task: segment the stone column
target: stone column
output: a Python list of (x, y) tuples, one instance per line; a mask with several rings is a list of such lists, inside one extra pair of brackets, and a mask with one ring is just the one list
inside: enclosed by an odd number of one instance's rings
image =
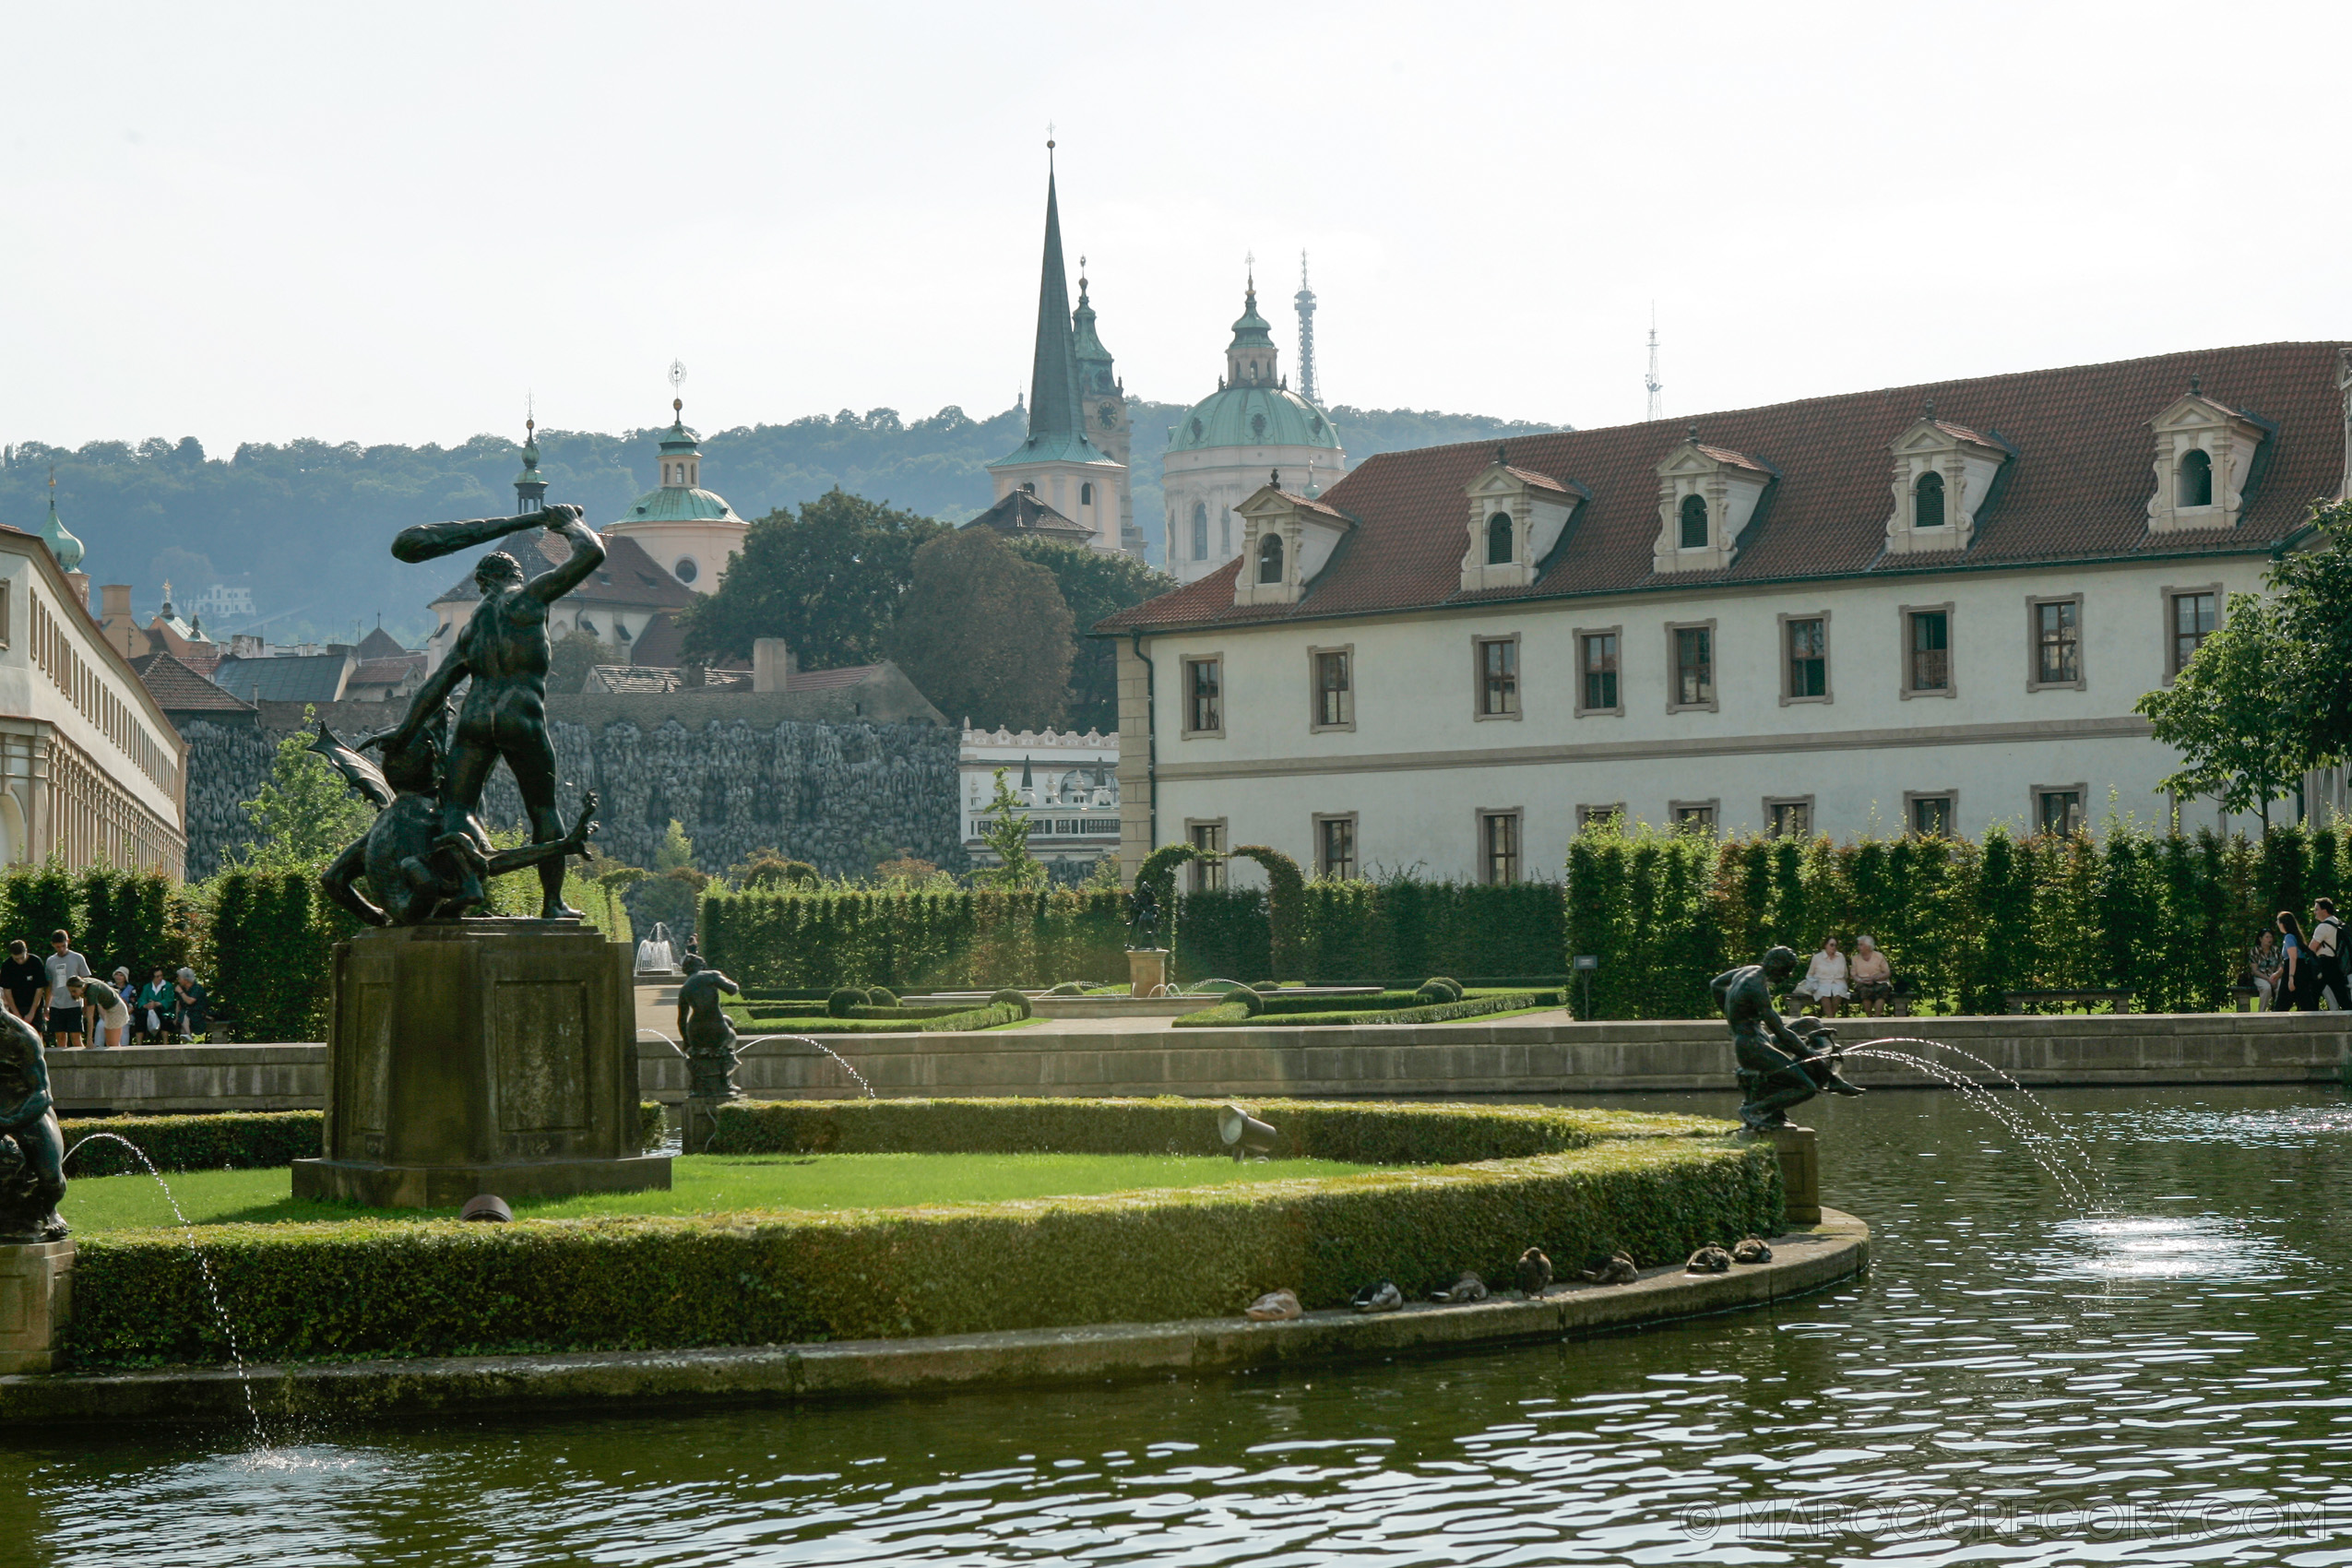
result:
[(1131, 974), (1131, 996), (1150, 997), (1166, 985), (1168, 951), (1163, 949), (1142, 950), (1130, 949), (1127, 954)]
[(53, 1242), (0, 1245), (0, 1375), (51, 1372), (60, 1332), (69, 1318), (71, 1274), (75, 1258), (75, 1244), (69, 1240)]
[(1785, 1190), (1787, 1220), (1791, 1225), (1814, 1225), (1822, 1221), (1817, 1141), (1813, 1130), (1789, 1124), (1744, 1134), (1746, 1137), (1771, 1141), (1776, 1148)]

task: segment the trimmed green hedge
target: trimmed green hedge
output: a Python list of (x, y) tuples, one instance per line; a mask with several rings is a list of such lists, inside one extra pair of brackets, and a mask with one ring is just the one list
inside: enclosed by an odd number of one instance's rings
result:
[[(746, 986), (774, 989), (885, 983), (897, 990), (1050, 985), (1075, 979), (1108, 984), (1127, 978), (1125, 897), (1115, 889), (912, 893), (834, 888), (817, 891), (707, 892), (699, 926), (710, 960)], [(1234, 855), (1273, 861), (1277, 909), (1263, 889), (1229, 889), (1178, 895), (1162, 904), (1177, 980), (1302, 976), (1315, 983), (1352, 982), (1399, 975), (1556, 975), (1564, 968), (1564, 915), (1560, 885), (1538, 882), (1507, 886), (1405, 882), (1291, 882), (1282, 857), (1249, 846)], [(1156, 850), (1154, 869), (1172, 886), (1191, 846), (1177, 844)]]
[[(68, 1118), (60, 1120), (67, 1148), (94, 1134), (110, 1134), (137, 1145), (160, 1171), (283, 1167), (297, 1159), (322, 1157), (324, 1112), (315, 1111), (173, 1115)], [(147, 1167), (120, 1144), (101, 1137), (83, 1146), (66, 1163), (68, 1181), (144, 1172)], [(639, 1147), (651, 1150), (663, 1141), (666, 1127), (664, 1107), (658, 1101), (639, 1102)]]
[(823, 1015), (754, 1016), (728, 1009), (741, 1031), (751, 1034), (792, 1034), (810, 1035), (967, 1031), (995, 1027), (1028, 1016), (1028, 1010), (1003, 1004), (951, 1010), (926, 1008), (855, 1008), (855, 1016), (843, 1019)]
[[(1214, 1102), (1169, 1096), (1147, 1099), (1035, 1098), (731, 1102), (718, 1108), (710, 1154), (867, 1153), (950, 1153), (1222, 1154)], [(1246, 1102), (1281, 1135), (1274, 1155), (1377, 1165), (1455, 1164), (1562, 1152), (1630, 1138), (1716, 1138), (1732, 1130), (1733, 1123), (1699, 1115), (1525, 1105), (1453, 1105), (1276, 1099)]]
[[(324, 1115), (318, 1111), (64, 1119), (61, 1123), (68, 1148), (91, 1134), (107, 1133), (137, 1144), (160, 1171), (219, 1169), (262, 1169), (290, 1165), (294, 1159), (321, 1158)], [(65, 1168), (68, 1181), (143, 1172), (146, 1169), (129, 1150), (107, 1139), (89, 1142), (71, 1157)]]
[[(1431, 1024), (1456, 1021), (1491, 1014), (1562, 1004), (1561, 992), (1530, 992), (1474, 996), (1454, 1002), (1347, 1010), (1277, 1012), (1268, 1005), (1265, 1017), (1281, 1027), (1325, 1027)], [(1175, 1018), (1171, 1027), (1203, 1028), (1237, 1027), (1257, 1021), (1247, 1005), (1229, 1002)], [(1409, 1001), (1419, 1001), (1410, 992), (1402, 994)]]
[[(1369, 1280), (1387, 1277), (1416, 1297), (1472, 1268), (1502, 1280), (1523, 1247), (1538, 1244), (1562, 1263), (1621, 1246), (1647, 1265), (1677, 1259), (1701, 1244), (1780, 1229), (1783, 1199), (1772, 1148), (1659, 1125), (1645, 1135), (1608, 1135), (1630, 1118), (1534, 1108), (1337, 1107), (1270, 1102), (1255, 1108), (1296, 1139), (1349, 1148), (1455, 1144), (1483, 1122), (1487, 1143), (1551, 1143), (1557, 1150), (1446, 1167), (1188, 1190), (915, 1209), (470, 1225), (449, 1221), (204, 1227), (201, 1244), (250, 1359), (809, 1342), (1229, 1314), (1264, 1289), (1289, 1286), (1311, 1309), (1336, 1306)], [(160, 1230), (90, 1237), (81, 1243), (65, 1356), (81, 1368), (226, 1359), (226, 1345), (182, 1237)], [(837, 1129), (914, 1131), (914, 1123), (836, 1111)], [(996, 1131), (1040, 1123), (1039, 1114), (998, 1101)], [(1177, 1131), (1175, 1104), (1144, 1102), (1159, 1130)], [(1209, 1127), (1208, 1106), (1182, 1106), (1186, 1129)], [(1351, 1110), (1363, 1124), (1352, 1137), (1336, 1127)], [(987, 1126), (963, 1101), (956, 1125)]]
[(1916, 984), (1918, 1012), (2001, 1014), (2005, 991), (2129, 987), (2136, 1012), (2226, 1011), (2247, 947), (2280, 909), (2307, 910), (2322, 895), (2342, 904), (2352, 888), (2352, 829), (2284, 825), (2263, 837), (2158, 834), (2129, 820), (2109, 820), (2098, 834), (2015, 836), (1995, 827), (1979, 842), (1928, 837), (1716, 839), (1703, 834), (1626, 827), (1612, 819), (1588, 826), (1572, 840), (1567, 863), (1568, 952), (1598, 955), (1590, 1010), (1596, 1018), (1689, 1018), (1711, 1016), (1710, 978), (1778, 943), (1808, 954), (1835, 932), (1850, 951), (1856, 935), (1872, 933), (1899, 976)]

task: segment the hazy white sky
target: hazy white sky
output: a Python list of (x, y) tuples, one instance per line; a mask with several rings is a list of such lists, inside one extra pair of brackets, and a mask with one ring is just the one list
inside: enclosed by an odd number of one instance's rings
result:
[(199, 436), (217, 454), (244, 440), (431, 441), (518, 430), (527, 390), (550, 425), (612, 431), (662, 418), (671, 358), (686, 362), (689, 419), (707, 430), (849, 408), (1001, 410), (1028, 374), (1049, 119), (1059, 126), (1063, 220), (1130, 391), (1174, 401), (1211, 390), (1253, 247), (1289, 362), (1298, 251), (1313, 251), (1325, 400), (1604, 424), (1642, 417), (1643, 339), (1657, 301), (1669, 415), (1877, 386), (2231, 343), (2350, 335), (2344, 92), (2352, 10), (2342, 5), (33, 5), (4, 0), (9, 83), (0, 94), (0, 441)]

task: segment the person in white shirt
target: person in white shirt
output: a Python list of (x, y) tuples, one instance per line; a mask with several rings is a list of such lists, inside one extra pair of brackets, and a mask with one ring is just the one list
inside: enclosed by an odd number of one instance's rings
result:
[(1806, 975), (1791, 994), (1812, 1002), (1823, 1018), (1836, 1016), (1843, 1001), (1850, 995), (1847, 961), (1834, 935), (1825, 936), (1822, 948), (1812, 956)]
[(2347, 988), (2344, 929), (2332, 900), (2324, 897), (2316, 900), (2308, 942), (2315, 974), (2317, 993), (2323, 1007), (2331, 998), (2336, 1010), (2352, 1012), (2352, 989)]

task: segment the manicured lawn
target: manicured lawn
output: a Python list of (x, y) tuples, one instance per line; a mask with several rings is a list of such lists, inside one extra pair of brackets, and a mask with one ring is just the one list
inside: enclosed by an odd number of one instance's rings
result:
[[(564, 1218), (620, 1214), (685, 1215), (748, 1209), (834, 1209), (1002, 1200), (1353, 1174), (1375, 1168), (1336, 1161), (1297, 1160), (1239, 1164), (1226, 1158), (1163, 1156), (849, 1154), (816, 1156), (694, 1156), (676, 1158), (670, 1192), (594, 1195), (516, 1206), (521, 1218)], [(395, 1218), (445, 1218), (456, 1211), (376, 1211), (293, 1200), (288, 1169), (174, 1172), (165, 1177), (188, 1219), (198, 1224), (352, 1218), (374, 1213)], [(172, 1212), (152, 1178), (140, 1174), (72, 1182), (62, 1213), (77, 1232), (89, 1232), (173, 1224)]]

